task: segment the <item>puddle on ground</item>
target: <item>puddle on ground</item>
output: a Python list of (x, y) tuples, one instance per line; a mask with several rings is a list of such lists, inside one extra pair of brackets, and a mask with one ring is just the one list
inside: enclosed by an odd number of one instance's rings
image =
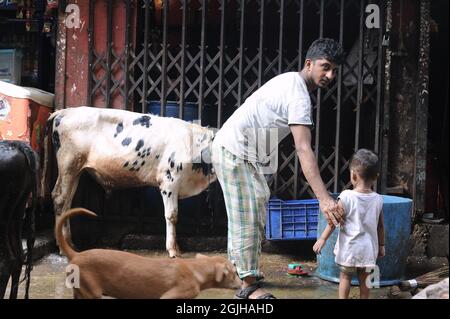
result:
[[(285, 255), (264, 253), (261, 260), (262, 270), (266, 276), (265, 285), (265, 289), (273, 294), (280, 299), (336, 299), (338, 296), (338, 284), (322, 280), (313, 275), (316, 265), (315, 261), (303, 261)], [(66, 258), (55, 253), (45, 257), (36, 263), (31, 274), (30, 295), (31, 299), (72, 299), (72, 290), (66, 287), (65, 282), (66, 281), (65, 270), (68, 264)], [(209, 289), (201, 292), (197, 298), (202, 299), (232, 299), (235, 291), (226, 289)], [(301, 263), (312, 276), (296, 277), (287, 275), (286, 272), (289, 263)], [(147, 257), (167, 257), (166, 251), (154, 251), (140, 250), (138, 251), (129, 251)], [(389, 287), (382, 287), (380, 288), (371, 290), (371, 299), (386, 299)], [(359, 298), (359, 289), (353, 286), (350, 293), (350, 298)], [(23, 298), (24, 292), (24, 283), (22, 283), (19, 290), (19, 298)], [(220, 255), (226, 257), (226, 253), (205, 252), (204, 255)], [(191, 258), (195, 256), (195, 253), (184, 253), (183, 258)]]

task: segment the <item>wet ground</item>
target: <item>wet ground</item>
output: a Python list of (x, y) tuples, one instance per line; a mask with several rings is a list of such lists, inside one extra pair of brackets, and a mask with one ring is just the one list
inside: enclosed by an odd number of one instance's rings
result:
[[(272, 293), (278, 298), (283, 299), (334, 299), (338, 297), (338, 285), (334, 283), (328, 282), (320, 279), (314, 275), (314, 270), (316, 266), (315, 261), (308, 261), (293, 259), (287, 255), (263, 253), (261, 262), (263, 271), (266, 277), (266, 289)], [(31, 275), (30, 298), (35, 299), (72, 299), (72, 290), (65, 287), (65, 269), (67, 265), (67, 259), (55, 253), (46, 256), (36, 263)], [(225, 289), (209, 289), (201, 292), (197, 298), (204, 299), (229, 299), (233, 298), (234, 291)], [(294, 277), (286, 274), (289, 263), (301, 263), (308, 270), (311, 275), (306, 277)], [(371, 299), (387, 299), (389, 287), (382, 287), (380, 288), (371, 290)], [(140, 250), (130, 252), (149, 257), (167, 257), (166, 251), (156, 251)], [(352, 287), (350, 294), (351, 298), (359, 298), (359, 292), (357, 287)], [(205, 255), (219, 255), (226, 256), (226, 253), (204, 252)], [(194, 257), (195, 253), (185, 253), (182, 258)], [(19, 298), (23, 298), (23, 283), (20, 288)]]

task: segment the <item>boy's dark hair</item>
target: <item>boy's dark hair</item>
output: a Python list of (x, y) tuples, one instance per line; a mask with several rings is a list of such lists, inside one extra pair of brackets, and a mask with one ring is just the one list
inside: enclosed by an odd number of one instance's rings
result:
[(328, 38), (322, 38), (314, 41), (310, 46), (308, 50), (305, 58), (314, 61), (317, 59), (322, 59), (324, 58), (340, 66), (345, 60), (345, 53), (340, 43), (332, 39)]
[(367, 149), (359, 149), (352, 157), (350, 163), (350, 169), (355, 171), (364, 181), (368, 182), (375, 181), (377, 177), (379, 170), (379, 163), (378, 156), (373, 152)]

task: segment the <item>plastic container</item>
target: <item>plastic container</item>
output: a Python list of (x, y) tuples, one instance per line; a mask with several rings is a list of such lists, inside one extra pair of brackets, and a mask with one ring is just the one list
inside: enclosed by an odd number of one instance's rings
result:
[[(406, 262), (410, 247), (411, 214), (412, 204), (412, 199), (393, 196), (383, 195), (383, 206), (385, 237), (385, 244), (386, 256), (377, 260), (377, 264), (379, 267), (380, 280), (379, 282), (380, 286), (394, 285), (403, 279)], [(315, 273), (322, 279), (334, 282), (339, 282), (339, 269), (334, 261), (335, 257), (333, 251), (337, 238), (338, 232), (337, 228), (330, 237), (322, 250), (321, 254), (317, 256), (318, 267)], [(319, 217), (317, 236), (320, 236), (327, 224), (326, 218), (320, 212)], [(352, 285), (359, 285), (356, 274), (352, 279)]]
[(307, 240), (316, 239), (317, 235), (317, 231), (319, 208), (319, 204), (316, 199), (300, 200), (294, 200), (284, 201), (273, 197), (268, 203), (266, 212), (267, 216), (266, 221), (266, 239), (271, 240)]
[(0, 52), (0, 81), (7, 82), (13, 84), (20, 85), (21, 81), (22, 63), (22, 55), (20, 51), (16, 49), (2, 49)]
[[(210, 105), (205, 105), (202, 112), (202, 125), (206, 126), (216, 127), (217, 121), (217, 108)], [(184, 115), (183, 120), (191, 122), (199, 120), (198, 111), (198, 104), (190, 102), (185, 102), (184, 111)], [(170, 117), (179, 118), (179, 103), (172, 101), (166, 101), (166, 112), (165, 116)], [(147, 108), (147, 113), (155, 114), (160, 116), (161, 109), (161, 105), (160, 101), (153, 100), (149, 102)]]
[(50, 93), (34, 88), (23, 87), (0, 81), (0, 140), (21, 140), (29, 143), (34, 150), (38, 153), (41, 163), (43, 163), (43, 152), (44, 134), (47, 120), (52, 110), (54, 95)]
[[(198, 120), (198, 105), (190, 102), (186, 102), (184, 109), (184, 116), (183, 120), (190, 121)], [(170, 117), (179, 118), (179, 103), (171, 101), (166, 101), (166, 112), (165, 116)], [(147, 113), (155, 114), (160, 116), (161, 109), (161, 105), (160, 101), (149, 101)]]

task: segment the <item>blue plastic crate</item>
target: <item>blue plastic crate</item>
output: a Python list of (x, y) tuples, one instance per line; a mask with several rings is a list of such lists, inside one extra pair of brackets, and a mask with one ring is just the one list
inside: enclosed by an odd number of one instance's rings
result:
[(319, 203), (317, 199), (301, 200), (296, 200), (284, 201), (273, 197), (268, 203), (267, 207), (266, 230), (266, 239), (273, 240), (299, 240), (316, 239), (317, 237), (319, 207)]

